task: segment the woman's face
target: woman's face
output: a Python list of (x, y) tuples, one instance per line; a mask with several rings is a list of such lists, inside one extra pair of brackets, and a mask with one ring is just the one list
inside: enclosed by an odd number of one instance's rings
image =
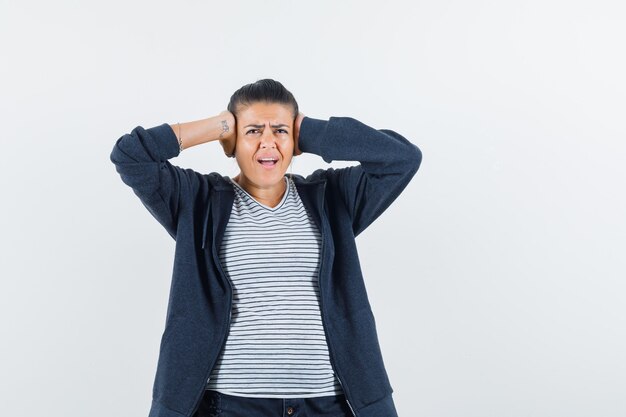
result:
[[(294, 148), (293, 128), (294, 118), (291, 107), (283, 104), (275, 103), (256, 102), (246, 106), (242, 106), (238, 108), (236, 119), (237, 133), (235, 151), (235, 156), (244, 180), (251, 183), (260, 188), (271, 188), (277, 185), (282, 186), (283, 178), (293, 156)], [(262, 163), (261, 159), (273, 159)]]

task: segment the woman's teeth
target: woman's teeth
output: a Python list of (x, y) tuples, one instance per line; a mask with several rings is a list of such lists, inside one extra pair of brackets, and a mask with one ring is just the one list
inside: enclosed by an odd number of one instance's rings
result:
[(278, 160), (271, 158), (262, 158), (258, 160), (261, 164), (266, 165), (273, 165), (278, 162), (276, 161)]

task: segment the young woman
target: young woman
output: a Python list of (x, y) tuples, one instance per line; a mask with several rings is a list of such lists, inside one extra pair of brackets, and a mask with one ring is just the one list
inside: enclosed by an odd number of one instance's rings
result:
[[(279, 82), (267, 78), (241, 87), (232, 95), (227, 110), (214, 117), (185, 123), (164, 124), (146, 129), (139, 126), (117, 140), (110, 157), (125, 184), (131, 187), (146, 208), (176, 241), (175, 261), (165, 327), (160, 346), (150, 417), (183, 417), (233, 416), (274, 417), (323, 416), (390, 417), (397, 415), (360, 266), (355, 238), (385, 211), (409, 183), (422, 162), (419, 148), (393, 130), (375, 129), (347, 116), (321, 120), (302, 115), (292, 94)], [(186, 148), (217, 140), (227, 156), (235, 157), (241, 173), (232, 178), (213, 172), (205, 174), (175, 166), (168, 161)], [(335, 160), (358, 161), (357, 165), (339, 169), (318, 169), (309, 175), (285, 174), (294, 156), (305, 152), (317, 154), (327, 162)]]

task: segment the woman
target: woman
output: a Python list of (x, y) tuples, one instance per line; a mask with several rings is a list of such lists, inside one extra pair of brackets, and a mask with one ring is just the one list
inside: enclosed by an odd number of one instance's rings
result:
[[(176, 241), (174, 267), (166, 320), (154, 384), (150, 417), (252, 416), (257, 417), (320, 416), (392, 417), (397, 415), (358, 258), (355, 238), (400, 195), (419, 168), (422, 159), (419, 148), (394, 131), (372, 128), (350, 117), (331, 117), (328, 121), (303, 116), (292, 94), (280, 82), (266, 79), (241, 87), (232, 96), (227, 110), (214, 117), (186, 123), (164, 124), (147, 129), (139, 126), (117, 140), (110, 157), (122, 179)], [(234, 156), (241, 171), (233, 179), (215, 172), (204, 174), (172, 165), (168, 160), (189, 147), (218, 140), (227, 156)], [(306, 177), (286, 172), (294, 156), (305, 152), (321, 156), (325, 161), (342, 160), (358, 161), (359, 165), (338, 169), (318, 169)]]

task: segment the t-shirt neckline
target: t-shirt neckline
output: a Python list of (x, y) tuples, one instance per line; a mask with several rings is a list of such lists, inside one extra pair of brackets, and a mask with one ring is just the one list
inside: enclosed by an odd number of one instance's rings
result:
[(275, 211), (282, 207), (288, 196), (291, 187), (290, 182), (287, 176), (282, 176), (286, 182), (286, 189), (281, 200), (276, 207), (270, 207), (266, 205), (259, 202), (252, 196), (239, 184), (232, 178), (230, 176), (229, 178), (233, 184), (237, 187), (249, 198), (254, 202), (263, 208), (270, 211)]

